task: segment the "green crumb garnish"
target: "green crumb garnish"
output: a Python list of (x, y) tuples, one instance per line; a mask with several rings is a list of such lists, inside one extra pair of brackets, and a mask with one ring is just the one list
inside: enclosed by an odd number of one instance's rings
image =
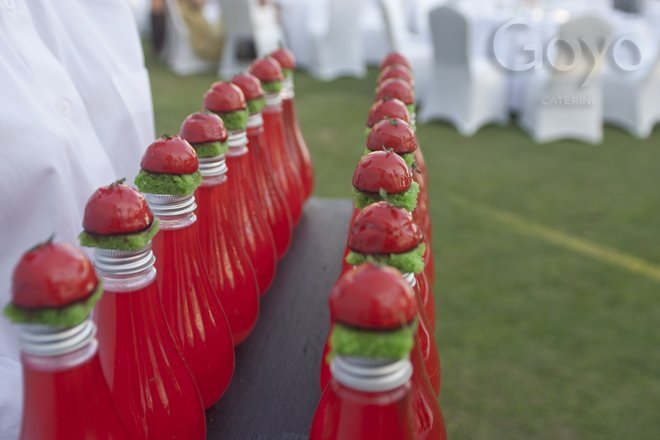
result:
[[(409, 153), (400, 154), (398, 155), (402, 158), (409, 168), (412, 168), (415, 163), (415, 153), (414, 151)], [(380, 151), (378, 150), (365, 149), (365, 154), (368, 154), (374, 151)]]
[(411, 116), (411, 119), (415, 119), (413, 117), (416, 113), (416, 107), (415, 103), (413, 103), (406, 105), (406, 106), (410, 116)]
[(372, 130), (372, 128), (367, 126), (365, 129), (365, 137), (368, 137)]
[(281, 92), (282, 88), (282, 82), (280, 81), (271, 81), (273, 82), (268, 82), (266, 83), (262, 82), (262, 87), (264, 91), (268, 94), (278, 94)]
[(353, 198), (355, 207), (362, 209), (374, 203), (381, 201), (387, 201), (389, 204), (399, 208), (405, 209), (410, 212), (416, 209), (419, 191), (419, 186), (416, 182), (412, 181), (408, 190), (400, 193), (389, 194), (382, 190), (378, 193), (364, 192), (353, 187)]
[(90, 296), (85, 299), (61, 308), (26, 309), (10, 303), (5, 307), (4, 312), (5, 316), (11, 321), (18, 324), (40, 324), (55, 327), (61, 327), (63, 328), (76, 326), (88, 318), (94, 306), (99, 300), (103, 293), (103, 286), (102, 281), (100, 278), (96, 287)]
[(350, 357), (389, 360), (398, 360), (407, 357), (414, 346), (415, 336), (417, 326), (416, 322), (394, 330), (384, 331), (373, 331), (354, 328), (338, 324), (334, 325), (330, 338), (330, 344), (331, 350), (325, 362), (329, 362), (336, 355)]
[(154, 173), (144, 170), (140, 170), (134, 181), (139, 190), (144, 193), (183, 196), (192, 194), (202, 182), (202, 177), (199, 171), (189, 174), (178, 175), (174, 174)]
[(247, 101), (247, 107), (250, 115), (256, 114), (261, 112), (265, 106), (266, 102), (264, 97), (254, 99), (250, 100)]
[(395, 268), (403, 273), (421, 273), (424, 269), (424, 255), (426, 247), (425, 243), (420, 243), (417, 247), (407, 252), (402, 253), (382, 254), (366, 254), (350, 251), (346, 258), (346, 262), (351, 265), (356, 266), (368, 262), (374, 262)]
[(284, 78), (288, 78), (286, 79), (293, 77), (293, 69), (283, 68), (282, 67), (282, 71)]
[(80, 245), (84, 247), (116, 250), (133, 251), (137, 251), (144, 248), (153, 238), (157, 233), (159, 229), (159, 220), (155, 217), (152, 223), (146, 230), (127, 234), (103, 235), (93, 234), (83, 230), (78, 237)]
[(230, 131), (245, 130), (247, 125), (248, 116), (249, 116), (247, 108), (243, 109), (230, 112), (222, 113), (214, 113), (219, 116), (220, 116), (224, 123), (226, 129)]
[(205, 143), (193, 144), (192, 145), (196, 153), (199, 158), (212, 157), (218, 156), (224, 154), (226, 154), (228, 150), (228, 146), (226, 142), (214, 141), (216, 142), (209, 142)]

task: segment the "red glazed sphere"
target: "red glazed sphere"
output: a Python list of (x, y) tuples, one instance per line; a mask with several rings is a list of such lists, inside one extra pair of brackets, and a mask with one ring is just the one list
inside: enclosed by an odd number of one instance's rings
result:
[(345, 273), (338, 281), (331, 291), (329, 299), (331, 313), (339, 323), (362, 329), (375, 330), (393, 330), (409, 324), (415, 319), (417, 311), (414, 292), (398, 271), (389, 267), (366, 263), (352, 270)]
[(192, 144), (199, 144), (211, 142), (226, 142), (228, 135), (221, 118), (215, 114), (211, 113), (193, 113), (184, 120), (180, 130), (180, 137)]
[(394, 78), (383, 81), (378, 87), (376, 93), (376, 100), (391, 99), (398, 99), (407, 105), (414, 104), (415, 99), (414, 95), (414, 91), (411, 85), (400, 79)]
[(352, 183), (355, 188), (361, 191), (376, 193), (383, 189), (389, 194), (394, 194), (403, 192), (409, 189), (412, 181), (412, 177), (405, 161), (398, 155), (392, 152), (380, 151), (374, 151), (362, 158), (359, 163), (353, 175)]
[(348, 246), (351, 250), (364, 254), (387, 254), (408, 252), (418, 246), (424, 240), (420, 227), (413, 221), (412, 214), (402, 208), (396, 208), (386, 202), (377, 202), (361, 210), (354, 219), (349, 231)]
[(267, 83), (284, 80), (281, 66), (273, 57), (264, 57), (264, 58), (258, 59), (253, 62), (250, 67), (249, 72), (258, 78), (262, 83)]
[(148, 171), (155, 173), (172, 174), (181, 175), (195, 173), (198, 169), (198, 159), (192, 146), (185, 140), (178, 136), (171, 137), (163, 137), (155, 141), (148, 147), (143, 156), (140, 164), (142, 169)]
[(414, 152), (418, 146), (417, 140), (414, 132), (411, 126), (403, 120), (397, 119), (385, 119), (375, 124), (372, 129), (367, 138), (366, 145), (369, 150), (375, 151), (379, 150), (390, 149), (399, 154), (404, 154)]
[(229, 82), (215, 82), (212, 86), (204, 95), (204, 108), (215, 113), (226, 113), (246, 109), (246, 102), (243, 93), (239, 87)]
[(403, 102), (397, 99), (389, 99), (387, 100), (380, 100), (373, 104), (369, 111), (367, 123), (367, 127), (372, 128), (377, 123), (384, 119), (391, 118), (397, 118), (409, 123), (411, 122), (410, 115), (406, 106)]
[(405, 56), (400, 53), (396, 52), (391, 52), (385, 57), (381, 63), (380, 68), (381, 71), (390, 66), (395, 65), (400, 65), (412, 70), (412, 66), (409, 60)]
[(98, 280), (92, 264), (84, 253), (79, 249), (68, 244), (47, 242), (38, 246), (24, 254), (14, 270), (12, 278), (12, 303), (16, 306), (29, 309), (54, 308), (62, 308), (87, 298), (97, 286)]
[(253, 75), (249, 73), (245, 72), (246, 73), (241, 73), (234, 76), (231, 81), (232, 83), (240, 88), (244, 95), (246, 100), (250, 101), (256, 99), (262, 98), (264, 96), (264, 92), (261, 86), (261, 83), (258, 78)]
[(296, 65), (295, 57), (292, 51), (286, 48), (282, 47), (275, 51), (269, 55), (276, 60), (280, 65), (282, 69), (287, 69), (291, 70), (295, 69)]
[(377, 84), (380, 84), (386, 80), (394, 78), (399, 79), (411, 85), (414, 85), (414, 77), (409, 69), (402, 65), (391, 65), (380, 72), (377, 80)]
[(86, 232), (104, 236), (139, 232), (148, 228), (153, 223), (153, 215), (143, 195), (137, 190), (122, 183), (115, 183), (97, 189), (88, 200), (85, 208), (83, 220), (83, 227)]

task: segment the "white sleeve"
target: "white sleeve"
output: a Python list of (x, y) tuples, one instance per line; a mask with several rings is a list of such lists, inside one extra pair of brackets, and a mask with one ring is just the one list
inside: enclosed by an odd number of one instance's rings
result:
[(0, 438), (4, 440), (11, 440), (18, 439), (19, 433), (22, 409), (22, 371), (20, 363), (8, 358), (0, 357)]

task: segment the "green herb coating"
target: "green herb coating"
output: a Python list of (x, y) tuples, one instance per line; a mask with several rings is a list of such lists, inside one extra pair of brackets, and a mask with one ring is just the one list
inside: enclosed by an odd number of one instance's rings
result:
[(140, 170), (134, 182), (141, 192), (145, 193), (183, 196), (192, 194), (201, 183), (202, 179), (201, 175), (198, 171), (194, 173), (181, 175), (160, 173), (154, 173), (144, 170)]
[(55, 327), (59, 327), (63, 328), (76, 326), (88, 318), (94, 306), (102, 296), (103, 292), (103, 284), (100, 278), (96, 287), (91, 295), (85, 299), (61, 308), (25, 309), (10, 303), (5, 307), (4, 312), (5, 316), (11, 321), (18, 324), (40, 324)]
[(411, 119), (415, 119), (414, 116), (416, 113), (416, 107), (415, 103), (410, 104), (406, 105), (408, 111), (411, 118)]
[(415, 336), (417, 325), (414, 323), (394, 330), (384, 331), (373, 331), (357, 329), (339, 324), (334, 325), (330, 338), (330, 352), (326, 361), (329, 362), (336, 355), (350, 357), (389, 360), (399, 360), (408, 356), (414, 345)]
[(159, 220), (155, 217), (152, 223), (146, 230), (128, 234), (105, 235), (92, 234), (86, 231), (82, 231), (78, 237), (80, 245), (84, 247), (115, 250), (136, 251), (144, 248), (153, 238), (159, 230)]
[(411, 212), (416, 209), (419, 191), (419, 186), (416, 182), (412, 181), (408, 190), (400, 193), (389, 194), (384, 191), (379, 193), (363, 192), (353, 187), (353, 200), (356, 208), (362, 209), (371, 204), (381, 201), (385, 201), (398, 208), (406, 209), (407, 211)]
[(264, 91), (268, 94), (278, 94), (281, 92), (282, 88), (282, 81), (271, 81), (273, 82), (268, 82), (266, 83), (262, 82), (262, 87)]
[(402, 273), (421, 273), (424, 269), (424, 255), (426, 247), (425, 243), (420, 243), (417, 247), (407, 252), (402, 253), (382, 254), (366, 254), (350, 251), (346, 258), (346, 262), (351, 265), (356, 266), (368, 262), (373, 262), (392, 267), (398, 270)]
[(284, 78), (288, 78), (286, 79), (293, 77), (293, 69), (283, 68), (282, 67), (282, 71)]
[(266, 104), (265, 99), (266, 98), (263, 97), (254, 99), (247, 101), (247, 107), (250, 115), (256, 114), (261, 112), (265, 106)]
[(246, 107), (245, 109), (238, 110), (230, 112), (222, 113), (214, 113), (219, 116), (220, 116), (224, 123), (226, 129), (230, 131), (245, 130), (247, 125), (247, 120), (249, 115)]
[(228, 150), (228, 146), (226, 142), (214, 141), (216, 142), (209, 142), (205, 143), (193, 144), (192, 145), (196, 153), (199, 158), (212, 157), (218, 156), (224, 154), (226, 154)]

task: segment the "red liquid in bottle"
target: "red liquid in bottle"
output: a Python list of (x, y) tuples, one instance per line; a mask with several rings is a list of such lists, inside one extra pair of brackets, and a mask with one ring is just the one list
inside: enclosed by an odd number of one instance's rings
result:
[(88, 344), (72, 352), (55, 356), (43, 356), (22, 352), (24, 392), (23, 411), (20, 440), (30, 440), (124, 439), (131, 438), (118, 413), (103, 375), (97, 352), (98, 342), (93, 338)]
[(419, 293), (419, 297), (427, 319), (427, 322), (432, 330), (435, 330), (436, 325), (435, 320), (435, 304), (433, 294), (427, 278), (425, 272), (422, 272), (415, 275), (417, 283), (416, 287)]
[(315, 414), (310, 433), (310, 440), (411, 440), (415, 438), (412, 424), (413, 416), (411, 390), (410, 382), (389, 391), (373, 392), (368, 392), (351, 389), (332, 379), (323, 393)]
[(161, 216), (161, 229), (153, 240), (153, 251), (156, 257), (157, 280), (165, 317), (172, 331), (173, 336), (190, 370), (199, 390), (205, 408), (209, 408), (218, 401), (229, 385), (234, 369), (234, 347), (231, 331), (223, 309), (209, 282), (206, 261), (202, 254), (197, 222), (171, 230)]
[(229, 151), (226, 157), (228, 169), (229, 188), (231, 201), (230, 206), (232, 218), (236, 225), (241, 246), (245, 248), (252, 263), (257, 279), (260, 294), (264, 295), (274, 279), (276, 270), (277, 254), (273, 237), (263, 213), (259, 210), (253, 189), (252, 175), (248, 149), (246, 148), (247, 142), (247, 135), (243, 132), (230, 133), (229, 140)]
[(304, 200), (308, 199), (312, 194), (314, 185), (314, 173), (309, 150), (300, 130), (296, 114), (293, 96), (290, 98), (284, 98), (282, 103), (285, 140), (291, 158), (295, 163), (300, 175), (303, 187)]
[(105, 376), (114, 400), (125, 423), (137, 439), (205, 439), (206, 431), (204, 408), (196, 385), (187, 366), (175, 344), (163, 313), (155, 279), (145, 286), (121, 291), (106, 290), (95, 311), (95, 319), (98, 325), (99, 355)]
[(241, 246), (236, 227), (229, 212), (229, 189), (226, 175), (211, 178), (203, 175), (203, 182), (194, 195), (198, 203), (197, 216), (204, 260), (207, 264), (209, 281), (223, 308), (232, 331), (234, 344), (239, 344), (245, 340), (255, 326), (259, 311), (259, 292), (255, 274), (245, 249)]
[(447, 438), (444, 420), (437, 398), (425, 370), (419, 345), (416, 342), (411, 353), (411, 362), (413, 366), (413, 374), (411, 379), (412, 389), (413, 427), (416, 439), (433, 440), (443, 440)]
[(264, 123), (265, 136), (270, 155), (274, 173), (274, 178), (281, 189), (288, 206), (294, 225), (298, 223), (302, 214), (302, 209), (304, 198), (304, 192), (300, 178), (297, 171), (288, 156), (285, 143), (282, 110), (281, 104), (267, 105), (262, 112)]
[(249, 157), (251, 164), (254, 187), (260, 207), (269, 226), (275, 242), (278, 260), (281, 260), (288, 250), (292, 240), (293, 224), (287, 205), (279, 188), (275, 183), (272, 166), (264, 151), (268, 149), (262, 122), (256, 126), (247, 128)]

